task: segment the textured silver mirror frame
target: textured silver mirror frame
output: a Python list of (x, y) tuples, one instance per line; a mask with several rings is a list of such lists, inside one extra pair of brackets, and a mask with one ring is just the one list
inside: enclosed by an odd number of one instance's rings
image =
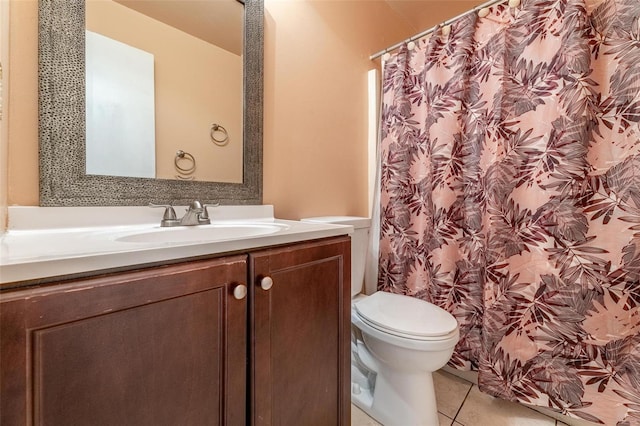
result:
[(145, 205), (150, 203), (186, 205), (195, 199), (208, 203), (235, 204), (262, 204), (263, 45), (263, 25), (264, 11), (263, 0), (246, 0), (244, 24), (244, 82), (243, 125), (244, 129), (243, 180), (242, 184), (85, 175), (85, 0), (39, 0), (39, 145), (40, 167), (40, 206), (74, 206)]

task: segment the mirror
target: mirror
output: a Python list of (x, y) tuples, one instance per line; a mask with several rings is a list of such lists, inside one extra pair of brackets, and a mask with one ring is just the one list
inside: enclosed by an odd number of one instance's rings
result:
[(187, 204), (195, 199), (210, 203), (235, 204), (260, 204), (262, 200), (262, 83), (263, 33), (263, 0), (246, 0), (244, 14), (242, 128), (242, 183), (191, 181), (95, 175), (86, 174), (85, 119), (85, 0), (39, 0), (39, 86), (40, 188), (40, 206), (137, 205), (144, 205), (150, 202), (159, 203)]
[(242, 31), (244, 5), (236, 0), (85, 0), (86, 128), (86, 173), (89, 174), (242, 183)]

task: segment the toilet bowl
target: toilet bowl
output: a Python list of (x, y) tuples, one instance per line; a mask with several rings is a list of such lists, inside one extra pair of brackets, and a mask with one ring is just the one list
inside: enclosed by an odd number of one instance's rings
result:
[(448, 362), (459, 339), (459, 333), (457, 323), (453, 317), (445, 311), (429, 303), (411, 297), (382, 292), (377, 292), (372, 295), (360, 299), (353, 304), (351, 316), (353, 325), (361, 331), (363, 344), (357, 345), (358, 359), (371, 359), (375, 361), (363, 364), (375, 373), (375, 383), (370, 391), (370, 395), (354, 395), (353, 402), (384, 425), (438, 425), (437, 410), (432, 377), (432, 372), (442, 367)]
[(448, 362), (459, 339), (458, 324), (454, 317), (446, 311), (430, 303), (412, 297), (374, 290), (369, 296), (363, 294), (364, 272), (368, 243), (369, 219), (363, 218), (334, 216), (302, 219), (308, 221), (352, 225), (356, 231), (352, 235), (352, 310), (351, 314), (352, 326), (352, 402), (376, 420), (386, 426), (435, 426), (439, 425), (432, 376), (432, 372), (444, 366)]

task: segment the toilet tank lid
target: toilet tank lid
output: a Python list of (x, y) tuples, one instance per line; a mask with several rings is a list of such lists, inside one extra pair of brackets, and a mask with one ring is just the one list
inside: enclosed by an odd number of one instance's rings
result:
[(370, 226), (371, 220), (370, 218), (353, 216), (319, 216), (317, 217), (304, 218), (300, 221), (307, 222), (315, 222), (333, 224), (344, 225), (348, 225), (352, 226), (356, 229), (366, 228)]

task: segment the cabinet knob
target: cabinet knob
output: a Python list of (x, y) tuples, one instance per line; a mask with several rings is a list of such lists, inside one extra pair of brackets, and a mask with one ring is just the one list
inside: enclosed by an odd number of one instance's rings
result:
[(260, 285), (263, 290), (268, 291), (273, 286), (273, 282), (272, 278), (267, 276), (261, 279)]
[(247, 288), (245, 285), (241, 284), (235, 287), (233, 291), (233, 295), (235, 299), (240, 300), (244, 299), (246, 297), (247, 293)]

